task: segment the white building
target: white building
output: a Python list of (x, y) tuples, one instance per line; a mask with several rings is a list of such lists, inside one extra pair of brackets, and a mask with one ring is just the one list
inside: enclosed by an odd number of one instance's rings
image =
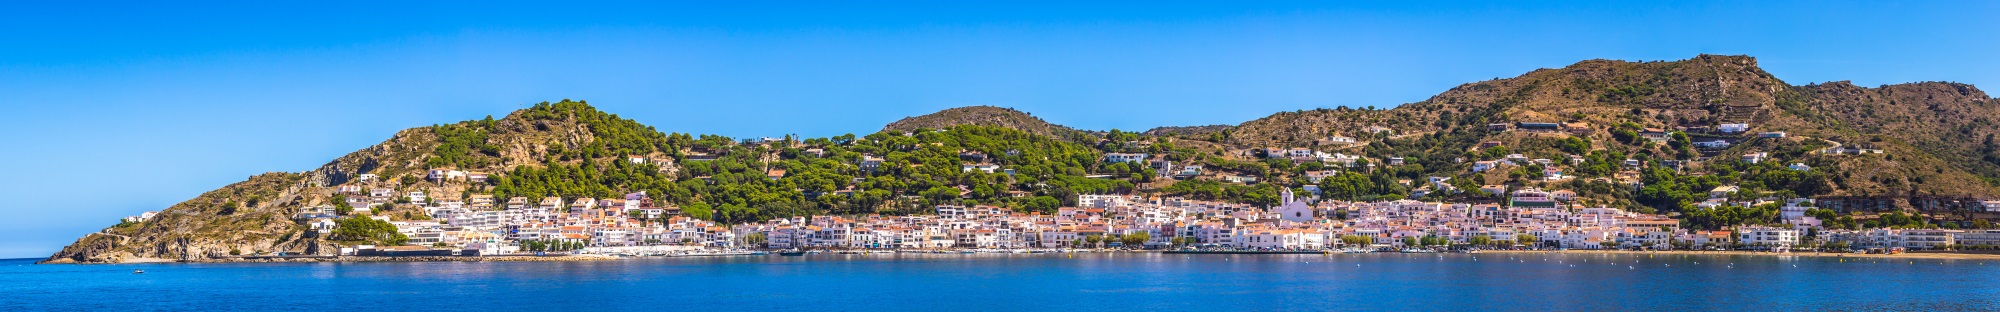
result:
[(1295, 223), (1306, 223), (1318, 218), (1317, 217), (1311, 207), (1304, 202), (1297, 199), (1289, 188), (1282, 190), (1281, 197), (1281, 204), (1273, 209), (1275, 213), (1279, 214), (1279, 218), (1284, 221)]
[(1764, 246), (1769, 248), (1773, 251), (1786, 251), (1799, 241), (1799, 231), (1793, 229), (1777, 228), (1756, 226), (1742, 228), (1740, 232), (1740, 241), (1745, 244), (1753, 246)]
[(1147, 158), (1147, 154), (1143, 153), (1106, 153), (1106, 161), (1109, 162), (1142, 163)]
[(1497, 161), (1478, 161), (1471, 167), (1472, 172), (1481, 172), (1495, 168)]
[(1748, 163), (1755, 164), (1760, 163), (1768, 158), (1768, 153), (1762, 152), (1752, 153), (1746, 154), (1741, 156), (1741, 160)]
[(1899, 247), (1904, 247), (1910, 249), (1934, 249), (1941, 245), (1950, 245), (1954, 244), (1953, 236), (1960, 232), (1953, 230), (1921, 229), (1913, 229), (1909, 230), (1903, 230), (1900, 234)]
[(1268, 229), (1270, 230), (1247, 231), (1241, 235), (1238, 245), (1242, 247), (1265, 249), (1298, 249), (1317, 248), (1325, 246), (1325, 234), (1314, 231), (1297, 229)]
[(1953, 233), (1952, 240), (1955, 245), (1974, 246), (2000, 246), (2000, 230), (1970, 230), (1968, 231)]

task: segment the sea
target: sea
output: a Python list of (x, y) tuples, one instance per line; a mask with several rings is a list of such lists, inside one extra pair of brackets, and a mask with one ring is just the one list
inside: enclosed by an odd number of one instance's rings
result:
[(2000, 311), (2000, 264), (1976, 260), (1901, 260), (1790, 256), (1575, 254), (1444, 254), (1202, 255), (1143, 253), (1081, 253), (1077, 254), (934, 254), (687, 257), (571, 262), (425, 262), (37, 265), (30, 259), (0, 260), (0, 311), (267, 311), (271, 310), (464, 311), (1312, 311), (1339, 310), (1380, 311), (1612, 311), (1633, 310), (1708, 311)]

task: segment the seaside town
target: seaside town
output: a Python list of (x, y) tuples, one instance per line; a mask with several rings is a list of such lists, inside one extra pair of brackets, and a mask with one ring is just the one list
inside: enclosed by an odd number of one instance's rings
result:
[[(991, 206), (936, 206), (935, 215), (796, 217), (730, 226), (683, 216), (677, 208), (658, 204), (641, 191), (618, 198), (495, 198), (473, 194), (470, 201), (432, 200), (420, 191), (397, 194), (389, 189), (342, 186), (338, 190), (361, 215), (370, 207), (400, 202), (435, 203), (422, 209), (432, 220), (392, 220), (384, 216), (368, 217), (391, 224), (410, 246), (368, 246), (340, 251), (345, 255), (372, 252), (377, 255), (513, 254), (567, 245), (570, 252), (629, 253), (635, 250), (670, 250), (680, 253), (745, 254), (747, 250), (824, 250), (985, 251), (1006, 252), (1098, 248), (1184, 250), (1369, 252), (1374, 250), (1435, 252), (1440, 250), (1513, 249), (1741, 250), (1789, 252), (1805, 247), (1875, 252), (2000, 245), (2000, 230), (1890, 229), (1841, 230), (1821, 228), (1821, 220), (1805, 214), (1814, 201), (1807, 199), (1784, 200), (1782, 208), (1783, 226), (1743, 226), (1730, 231), (1696, 231), (1683, 229), (1679, 221), (1665, 216), (1569, 204), (1573, 192), (1529, 188), (1480, 190), (1506, 194), (1504, 204), (1458, 204), (1409, 200), (1354, 202), (1316, 199), (1313, 195), (1284, 192), (1281, 204), (1271, 207), (1210, 201), (1119, 195), (1079, 195), (1077, 207), (1062, 207), (1055, 214), (1022, 213)], [(318, 235), (328, 235), (338, 228), (334, 207), (314, 207), (296, 216)], [(1987, 202), (1988, 207), (2000, 210), (2000, 201)], [(439, 177), (462, 175), (438, 170)], [(143, 222), (151, 213), (130, 219)]]
[[(893, 131), (831, 139), (690, 137), (667, 136), (672, 152), (609, 158), (609, 164), (555, 162), (499, 174), (451, 169), (450, 165), (478, 162), (431, 157), (422, 169), (385, 176), (365, 172), (324, 186), (331, 200), (292, 210), (291, 219), (308, 229), (303, 237), (340, 244), (338, 251), (315, 248), (305, 256), (596, 254), (625, 255), (904, 251), (949, 252), (1045, 252), (1049, 250), (1155, 250), (1173, 252), (1431, 252), (1497, 250), (1668, 250), (1875, 253), (1955, 249), (1992, 249), (2000, 244), (2000, 231), (1980, 216), (2000, 212), (2000, 200), (1955, 200), (1949, 210), (1967, 217), (1936, 220), (1887, 205), (1847, 210), (1826, 209), (1812, 194), (1823, 194), (1825, 176), (1806, 163), (1883, 154), (1879, 149), (1726, 123), (1710, 128), (1655, 129), (1623, 124), (1612, 135), (1641, 150), (1684, 145), (1677, 153), (1707, 159), (1698, 172), (1689, 160), (1593, 148), (1583, 137), (1594, 129), (1585, 123), (1520, 122), (1487, 124), (1481, 131), (1519, 137), (1516, 142), (1486, 141), (1460, 155), (1407, 158), (1368, 149), (1369, 140), (1388, 140), (1390, 129), (1373, 129), (1361, 138), (1333, 134), (1315, 147), (1230, 148), (1193, 156), (1172, 147), (1171, 138), (1144, 138), (1114, 131), (1079, 156), (1055, 154), (1064, 143), (1007, 129), (987, 127)], [(559, 194), (556, 188), (583, 185), (616, 190), (623, 179), (652, 179), (715, 192), (718, 183), (759, 187), (772, 196), (872, 198), (895, 213), (826, 213), (811, 209), (758, 216), (753, 204), (711, 208), (684, 193), (671, 198), (639, 190), (614, 197), (527, 197), (522, 194)], [(567, 102), (537, 105), (526, 114), (556, 115), (562, 110), (596, 113), (585, 104)], [(933, 185), (896, 191), (858, 189), (877, 180)], [(1063, 176), (1025, 162), (1029, 159), (1069, 158)], [(1049, 192), (1047, 180), (1099, 186)], [(1018, 169), (1041, 173), (1040, 182), (1020, 182)], [(1532, 138), (1561, 145), (1508, 148)], [(1679, 202), (1680, 208), (1656, 214), (1657, 202)], [(585, 181), (592, 172), (623, 174), (617, 178)], [(1184, 196), (1225, 193), (1233, 200)], [(124, 221), (139, 224), (153, 217), (150, 212)], [(1729, 169), (1757, 172), (1722, 179)], [(817, 190), (793, 187), (820, 178)], [(1409, 170), (1430, 163), (1444, 171)], [(1729, 145), (1763, 147), (1722, 152)], [(995, 137), (1016, 140), (1008, 145), (993, 144)], [(1662, 187), (1707, 189), (1706, 194)], [(742, 193), (711, 193), (710, 200)], [(1273, 192), (1252, 200), (1244, 193)], [(510, 181), (501, 175), (534, 177)]]

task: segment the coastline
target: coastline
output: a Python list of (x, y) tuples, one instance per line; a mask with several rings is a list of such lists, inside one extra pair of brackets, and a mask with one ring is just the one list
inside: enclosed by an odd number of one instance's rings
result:
[[(272, 258), (221, 258), (190, 260), (181, 260), (154, 258), (136, 258), (122, 259), (118, 262), (82, 262), (66, 261), (40, 262), (36, 264), (138, 264), (161, 263), (306, 263), (329, 262), (563, 262), (625, 260), (630, 258), (598, 254), (566, 254), (544, 256), (522, 255), (473, 256), (341, 256)], [(2000, 254), (1937, 252), (1919, 252), (1896, 254), (1815, 253), (1811, 252), (1779, 253), (1748, 251), (1697, 251), (1679, 250), (1657, 251), (1597, 250), (1485, 250), (1480, 253), (1521, 254), (1626, 255), (1709, 256), (1825, 257), (1830, 258), (1885, 259), (1961, 260), (2000, 261)], [(1147, 253), (1176, 254), (1165, 250), (1073, 250), (1066, 253)], [(1268, 254), (1260, 252), (1204, 252), (1191, 254)], [(1269, 253), (1270, 254), (1317, 253), (1321, 252)]]
[(563, 262), (617, 260), (621, 258), (604, 255), (579, 254), (577, 255), (558, 255), (542, 256), (520, 255), (484, 256), (433, 256), (387, 257), (371, 256), (367, 257), (355, 256), (274, 258), (245, 259), (241, 258), (221, 258), (186, 260), (181, 260), (154, 258), (140, 258), (122, 259), (117, 262), (79, 262), (62, 259), (55, 261), (42, 261), (35, 264), (148, 264), (171, 263), (304, 263), (331, 262)]
[(1762, 256), (1785, 257), (1817, 257), (1883, 259), (1920, 259), (1943, 260), (1993, 260), (2000, 261), (2000, 254), (1979, 254), (1938, 252), (1906, 253), (1891, 255), (1883, 254), (1825, 253), (1807, 252), (1781, 253), (1746, 251), (1691, 251), (1681, 250), (1659, 251), (1592, 250), (1540, 251), (1516, 250), (1487, 250), (1480, 253), (1539, 254), (1594, 254), (1617, 255), (1692, 255), (1715, 256)]

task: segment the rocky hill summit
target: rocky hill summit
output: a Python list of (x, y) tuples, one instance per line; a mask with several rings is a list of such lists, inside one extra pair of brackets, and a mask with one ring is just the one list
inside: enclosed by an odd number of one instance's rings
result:
[(1086, 141), (1091, 137), (1087, 132), (1060, 125), (1053, 124), (1027, 113), (1010, 108), (990, 106), (968, 106), (948, 109), (925, 115), (904, 118), (886, 125), (882, 130), (907, 132), (918, 129), (943, 129), (961, 125), (993, 126), (1020, 130), (1039, 135), (1082, 141)]

